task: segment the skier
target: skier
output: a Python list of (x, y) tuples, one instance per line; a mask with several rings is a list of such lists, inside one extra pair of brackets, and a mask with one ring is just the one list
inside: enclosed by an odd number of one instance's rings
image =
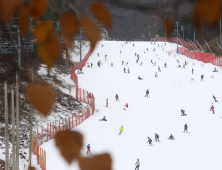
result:
[(185, 69), (185, 64), (184, 62), (182, 69)]
[(148, 53), (148, 49), (147, 47), (147, 51)]
[(181, 116), (186, 116), (185, 111), (186, 110), (182, 110), (181, 108)]
[(157, 72), (155, 73), (155, 77), (158, 77)]
[(159, 43), (158, 46), (159, 48)]
[(99, 120), (101, 121), (107, 121), (106, 116), (105, 116), (101, 119)]
[(122, 61), (122, 66), (124, 63), (124, 61)]
[(140, 66), (142, 66), (143, 62), (141, 62)]
[(158, 71), (161, 72), (159, 65), (158, 67)]
[(155, 133), (155, 141), (157, 142), (158, 141), (159, 143), (159, 135)]
[(203, 77), (203, 73), (201, 76), (201, 80), (199, 81), (203, 81), (204, 75)]
[(138, 78), (139, 80), (143, 80), (139, 75)]
[(219, 102), (215, 99), (217, 98), (213, 95), (213, 97), (215, 101), (215, 102)]
[(106, 100), (106, 107), (108, 107), (108, 97)]
[(155, 42), (154, 40), (154, 44), (155, 46)]
[(135, 53), (135, 57), (137, 54), (138, 53)]
[(98, 57), (100, 57), (99, 54), (100, 53), (97, 53)]
[(187, 65), (186, 59), (185, 61), (185, 65)]
[(134, 48), (134, 43), (133, 46)]
[(145, 52), (144, 50), (144, 54), (147, 54)]
[(146, 95), (143, 97), (148, 97), (149, 93), (149, 90), (147, 88)]
[(151, 62), (153, 65), (152, 59)]
[(214, 109), (213, 102), (212, 105), (210, 109), (210, 112), (212, 109), (213, 114), (215, 114)]
[(165, 68), (167, 68), (167, 64), (165, 62), (164, 67)]
[(122, 51), (122, 49), (120, 52), (120, 56)]
[(103, 48), (103, 45), (102, 46)]
[(87, 154), (90, 153), (91, 153), (90, 148), (91, 148), (89, 143), (87, 146)]
[(136, 62), (137, 64), (139, 60), (137, 58)]
[(111, 63), (111, 66), (113, 66), (113, 63)]
[(148, 145), (152, 145), (152, 139), (148, 137), (148, 142), (146, 142), (150, 144)]
[(169, 138), (170, 139), (174, 139), (173, 135), (171, 134)]
[(120, 130), (119, 135), (121, 135), (123, 130), (124, 130), (124, 129), (123, 125), (122, 125), (119, 130)]
[(194, 70), (192, 67), (192, 75)]
[(128, 74), (130, 74), (130, 70), (128, 66)]
[(135, 164), (136, 167), (135, 170), (139, 169), (137, 170), (139, 170), (140, 162), (138, 158)]
[(123, 105), (127, 108), (128, 108), (128, 103), (125, 104), (127, 105)]
[(188, 128), (187, 123), (184, 125), (184, 132), (187, 131)]
[(154, 53), (155, 51), (155, 46), (153, 51)]
[(91, 62), (91, 69), (93, 65)]
[(126, 64), (127, 67), (128, 63), (128, 61)]
[(100, 61), (98, 61), (97, 64), (99, 67), (100, 69)]
[(115, 97), (117, 102), (118, 100), (119, 102), (119, 97), (117, 93)]
[(124, 73), (127, 73), (125, 72), (126, 70), (125, 66), (123, 70), (124, 70)]

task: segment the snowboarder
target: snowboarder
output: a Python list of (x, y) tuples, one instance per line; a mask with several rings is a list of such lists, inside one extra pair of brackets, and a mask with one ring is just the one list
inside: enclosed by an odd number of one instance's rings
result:
[(90, 153), (91, 153), (90, 148), (91, 148), (89, 143), (87, 146), (87, 154)]
[(192, 67), (192, 75), (194, 70)]
[(124, 73), (127, 73), (125, 72), (126, 70), (125, 66), (123, 70), (124, 70)]
[(214, 109), (213, 102), (211, 107), (210, 110), (210, 111), (214, 112), (212, 113), (215, 114)]
[(117, 102), (118, 100), (119, 102), (119, 97), (117, 93), (115, 97)]
[(155, 76), (156, 79), (158, 76), (156, 71)]
[(135, 170), (139, 169), (137, 170), (139, 170), (140, 162), (138, 158), (135, 164), (136, 167)]
[(176, 68), (181, 68), (181, 67), (180, 63), (179, 66)]
[(187, 131), (188, 128), (187, 123), (184, 125), (184, 132)]
[(169, 138), (170, 139), (174, 139), (173, 135), (171, 134)]
[(143, 97), (148, 97), (149, 93), (149, 90), (147, 88), (146, 95)]
[(97, 53), (98, 57), (100, 57), (99, 54), (100, 53)]
[(122, 125), (119, 130), (120, 130), (119, 135), (121, 135), (123, 130), (124, 130), (124, 129), (123, 125)]
[(122, 66), (124, 63), (124, 61), (122, 61)]
[(93, 65), (91, 62), (91, 69)]
[(186, 116), (185, 111), (186, 110), (182, 110), (181, 108), (181, 116)]
[(161, 72), (159, 65), (158, 67), (158, 71)]
[(215, 99), (217, 98), (213, 95), (213, 97), (215, 101), (215, 102), (219, 102)]
[(139, 80), (143, 80), (139, 75), (138, 78)]
[(148, 145), (152, 145), (152, 139), (148, 137), (148, 142), (146, 142), (150, 144)]
[(158, 141), (159, 143), (159, 135), (155, 133), (155, 141), (157, 142)]
[(130, 74), (130, 70), (128, 66), (128, 74)]
[(167, 64), (165, 62), (164, 67), (165, 68), (167, 68)]
[(108, 107), (108, 97), (106, 100), (106, 107)]
[(204, 77), (202, 73), (201, 78), (200, 82), (201, 81), (205, 81), (203, 79)]

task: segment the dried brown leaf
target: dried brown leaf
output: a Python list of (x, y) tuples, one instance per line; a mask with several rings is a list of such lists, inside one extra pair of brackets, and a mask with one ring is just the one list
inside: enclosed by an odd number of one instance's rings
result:
[(47, 37), (49, 32), (53, 30), (53, 22), (47, 21), (49, 22), (42, 22), (34, 27), (33, 29), (33, 33), (35, 37), (38, 41), (38, 42), (42, 42), (46, 41)]
[(213, 25), (219, 20), (222, 8), (221, 9), (221, 4), (220, 0), (201, 0), (196, 2), (194, 8), (194, 12), (196, 16), (195, 17), (201, 20), (206, 24), (211, 25)]
[(0, 0), (0, 14), (2, 22), (4, 22), (5, 23), (10, 21), (11, 17), (13, 17), (13, 14), (19, 9), (22, 4), (22, 0)]
[(50, 32), (49, 31), (47, 39), (48, 49), (51, 55), (52, 55), (53, 61), (53, 62), (57, 60), (59, 58), (61, 50), (59, 40), (57, 35), (55, 31), (54, 30)]
[(112, 18), (110, 13), (106, 6), (105, 6), (101, 3), (95, 2), (97, 3), (93, 3), (90, 7), (90, 8), (92, 12), (98, 20), (102, 22), (106, 27), (111, 28), (112, 24)]
[(35, 170), (35, 168), (34, 167), (30, 167), (29, 165), (28, 170)]
[(173, 29), (173, 23), (167, 18), (165, 18), (166, 34), (167, 35), (165, 36), (170, 37)]
[(34, 107), (40, 112), (44, 115), (46, 116), (47, 114), (51, 109), (56, 100), (56, 93), (55, 91), (50, 85), (46, 84), (32, 84), (27, 87), (27, 92), (26, 90), (29, 99)]
[(81, 169), (82, 170), (111, 170), (112, 160), (109, 154), (105, 153), (105, 154), (98, 155), (91, 158), (85, 158), (83, 157), (79, 158), (79, 165)]
[(29, 17), (28, 19), (29, 14), (28, 7), (24, 6), (22, 6), (19, 11), (19, 26), (21, 34), (24, 35), (28, 29), (29, 27)]
[(100, 31), (96, 24), (90, 19), (86, 16), (85, 17), (84, 15), (80, 17), (80, 21), (81, 25), (83, 28), (84, 33), (87, 38), (90, 42), (91, 46), (91, 51), (93, 51), (94, 50), (97, 43), (100, 39), (101, 38)]
[(62, 28), (62, 34), (66, 42), (69, 46), (71, 46), (73, 42), (73, 39), (78, 32), (79, 31), (79, 27), (78, 22), (76, 18), (73, 14), (74, 13), (69, 12), (65, 14), (60, 18), (60, 20)]
[(48, 5), (48, 1), (46, 0), (31, 0), (29, 4), (29, 12), (33, 17), (36, 21), (39, 20), (40, 17), (44, 14), (46, 10)]
[(197, 13), (193, 13), (192, 18), (191, 18), (196, 31), (199, 33), (201, 32), (200, 18)]
[(56, 145), (59, 148), (62, 155), (66, 160), (69, 164), (73, 161), (79, 157), (79, 154), (83, 144), (83, 136), (78, 132), (72, 131), (68, 131), (68, 130), (66, 131), (61, 131), (57, 133), (55, 137)]

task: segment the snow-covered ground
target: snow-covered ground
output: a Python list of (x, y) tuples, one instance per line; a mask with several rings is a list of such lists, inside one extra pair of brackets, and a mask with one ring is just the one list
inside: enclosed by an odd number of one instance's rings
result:
[[(219, 72), (215, 73), (212, 72), (215, 66), (211, 64), (205, 64), (201, 68), (202, 62), (190, 59), (181, 55), (175, 55), (168, 56), (165, 51), (177, 48), (175, 44), (167, 43), (163, 50), (157, 44), (164, 45), (163, 41), (153, 45), (149, 42), (134, 42), (135, 47), (133, 47), (133, 42), (126, 44), (124, 42), (108, 41), (102, 41), (98, 45), (88, 62), (93, 64), (93, 68), (85, 67), (83, 69), (84, 74), (78, 75), (79, 79), (79, 87), (93, 92), (96, 99), (96, 109), (100, 109), (100, 115), (96, 115), (92, 116), (73, 130), (81, 132), (84, 136), (84, 148), (82, 148), (82, 154), (86, 157), (86, 145), (90, 143), (93, 155), (108, 152), (111, 154), (113, 161), (113, 170), (127, 170), (135, 168), (136, 159), (139, 158), (141, 164), (140, 169), (145, 170), (149, 169), (158, 170), (207, 170), (211, 169), (216, 170), (222, 169), (221, 159), (222, 155), (222, 137), (221, 133), (222, 125), (222, 105), (219, 103), (222, 102), (222, 73), (218, 66)], [(55, 141), (51, 140), (41, 146), (47, 152), (47, 165), (46, 169), (60, 170), (79, 169), (78, 165), (75, 161), (70, 167), (64, 160), (55, 146)], [(184, 69), (178, 67), (177, 58), (182, 66), (185, 60), (190, 63)], [(159, 134), (161, 142), (154, 142), (154, 133)], [(153, 141), (153, 146), (148, 146), (147, 139), (148, 135)], [(124, 130), (122, 135), (118, 136), (120, 126), (124, 125)], [(212, 103), (215, 105), (215, 114), (209, 111)], [(183, 133), (185, 123), (187, 123), (189, 133)], [(103, 116), (107, 116), (108, 122), (103, 122), (99, 121)], [(181, 116), (180, 112), (181, 108), (185, 110), (187, 116)], [(122, 72), (124, 67), (130, 69), (130, 74)], [(147, 89), (150, 91), (150, 98), (144, 97)], [(213, 102), (213, 94), (219, 100), (218, 104)], [(128, 102), (129, 106), (128, 110), (123, 110), (123, 106)], [(137, 65), (136, 60), (135, 53), (139, 54), (140, 58)], [(168, 140), (170, 134), (174, 134), (175, 140)], [(118, 102), (114, 101), (117, 93), (121, 99)], [(98, 60), (102, 60), (102, 64), (100, 68), (97, 65)], [(109, 108), (105, 107), (107, 97), (109, 100)], [(200, 76), (204, 74), (204, 82), (200, 81)], [(157, 63), (155, 67), (151, 64), (151, 60)], [(157, 79), (154, 75), (156, 71), (159, 74)], [(145, 80), (138, 80), (138, 76), (142, 77)], [(168, 68), (163, 68), (166, 61)], [(191, 78), (195, 78), (195, 82), (191, 82)], [(155, 46), (157, 52), (152, 52)], [(103, 58), (107, 54), (107, 61)], [(162, 71), (158, 72), (158, 65)], [(194, 68), (194, 75), (190, 72)], [(210, 78), (214, 74), (214, 80)], [(149, 52), (145, 51), (148, 47)], [(96, 56), (99, 52), (100, 57)], [(141, 61), (144, 63), (140, 66)], [(124, 65), (128, 62), (128, 66)]]

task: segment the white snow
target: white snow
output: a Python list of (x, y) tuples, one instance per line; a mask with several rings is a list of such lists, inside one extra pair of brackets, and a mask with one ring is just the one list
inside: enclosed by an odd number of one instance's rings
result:
[[(83, 67), (84, 74), (78, 75), (79, 79), (79, 87), (94, 93), (96, 104), (96, 109), (100, 109), (100, 115), (92, 116), (73, 130), (81, 132), (84, 136), (84, 146), (81, 153), (86, 157), (86, 145), (90, 143), (93, 155), (108, 152), (111, 154), (113, 161), (112, 170), (127, 170), (135, 168), (135, 163), (138, 157), (141, 164), (140, 169), (171, 170), (207, 170), (211, 169), (216, 170), (222, 169), (221, 159), (222, 155), (221, 115), (222, 107), (220, 103), (222, 100), (222, 72), (218, 66), (219, 72), (215, 73), (212, 72), (215, 66), (211, 64), (204, 64), (204, 68), (201, 67), (202, 62), (190, 59), (181, 55), (167, 55), (166, 50), (176, 49), (176, 44), (168, 43), (164, 48), (165, 52), (157, 44), (163, 45), (165, 42), (159, 42), (154, 45), (149, 42), (135, 42), (128, 43), (112, 41), (102, 41), (98, 45), (88, 62), (93, 64), (93, 68)], [(80, 169), (75, 161), (70, 167), (60, 155), (53, 139), (41, 146), (46, 151), (47, 159), (47, 165), (46, 169), (61, 170)], [(177, 58), (180, 62), (181, 67), (186, 59), (189, 63), (185, 69), (178, 68)], [(161, 143), (154, 142), (154, 133), (159, 134)], [(125, 127), (122, 135), (118, 137), (119, 129), (122, 124)], [(148, 135), (153, 141), (153, 146), (148, 146), (147, 141)], [(216, 114), (209, 112), (212, 102), (214, 105)], [(186, 122), (190, 133), (182, 133), (184, 128)], [(122, 73), (125, 65), (126, 71), (130, 67), (130, 74)], [(140, 58), (137, 65), (136, 60), (135, 53), (139, 53)], [(150, 98), (144, 97), (147, 89), (150, 91)], [(180, 109), (184, 109), (187, 116), (181, 116)], [(97, 121), (106, 115), (107, 122)], [(128, 110), (123, 110), (123, 106), (128, 102), (129, 106)], [(102, 60), (102, 64), (100, 68), (96, 65), (98, 60)], [(176, 140), (167, 140), (172, 133)], [(115, 94), (119, 94), (119, 102), (115, 101)], [(105, 107), (107, 97), (109, 100), (109, 108)], [(218, 103), (213, 102), (213, 95), (217, 97)], [(204, 82), (199, 80), (202, 73), (204, 76)], [(151, 60), (156, 63), (156, 67), (151, 64)], [(154, 77), (155, 72), (158, 73), (158, 79)], [(138, 76), (142, 77), (145, 80), (138, 80)], [(194, 69), (194, 76), (191, 72), (192, 66)], [(168, 68), (163, 68), (166, 61)], [(162, 72), (157, 71), (159, 65)], [(191, 82), (191, 78), (195, 78), (195, 82)], [(152, 52), (155, 46), (157, 52)], [(126, 62), (130, 62), (126, 68), (125, 64)], [(104, 58), (107, 53), (107, 62)], [(214, 80), (211, 79), (211, 75), (214, 75)], [(123, 48), (120, 44), (125, 44)], [(148, 47), (149, 52), (145, 51)], [(96, 56), (99, 52), (100, 57)], [(131, 46), (134, 43), (136, 47)], [(122, 65), (122, 61), (124, 61), (124, 66)], [(103, 43), (104, 47), (100, 48)], [(140, 66), (141, 61), (144, 63)], [(195, 62), (195, 66), (191, 65)]]

